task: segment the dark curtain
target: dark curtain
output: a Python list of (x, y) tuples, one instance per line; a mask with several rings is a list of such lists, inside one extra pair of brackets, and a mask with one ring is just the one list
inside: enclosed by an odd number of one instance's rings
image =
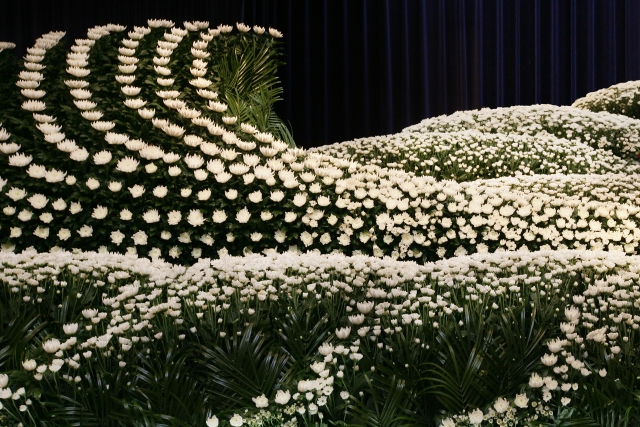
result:
[(309, 147), (360, 137), (393, 133), (424, 118), (465, 109), (544, 103), (567, 105), (588, 92), (620, 82), (640, 78), (640, 2), (636, 0), (219, 0), (200, 1), (174, 0), (110, 1), (21, 0), (0, 2), (0, 41), (14, 41), (21, 56), (40, 34), (53, 30), (66, 30), (68, 42), (83, 37), (88, 27), (106, 24), (145, 25), (147, 18), (172, 19), (180, 26), (184, 20), (208, 20), (212, 24), (242, 22), (277, 28), (284, 33), (286, 65), (280, 70), (285, 99), (277, 105), (278, 114), (290, 123), (297, 144)]

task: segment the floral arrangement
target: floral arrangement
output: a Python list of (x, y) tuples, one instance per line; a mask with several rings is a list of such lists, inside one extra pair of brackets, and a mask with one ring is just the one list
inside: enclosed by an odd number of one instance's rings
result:
[(640, 325), (640, 188), (638, 184), (639, 120), (610, 113), (547, 105), (470, 111), (428, 119), (397, 134), (349, 141), (306, 151), (295, 147), (290, 133), (271, 109), (281, 94), (277, 77), (280, 31), (242, 24), (211, 29), (206, 22), (185, 22), (181, 29), (169, 21), (153, 20), (128, 32), (118, 24), (93, 28), (66, 53), (60, 43), (63, 33), (50, 33), (37, 40), (20, 65), (10, 54), (11, 43), (0, 44), (0, 85), (9, 95), (0, 100), (0, 243), (0, 422), (12, 426), (232, 426), (363, 425), (370, 426), (609, 425), (634, 426), (640, 424), (637, 344)]
[(589, 93), (584, 97), (577, 99), (571, 106), (596, 112), (605, 111), (610, 113), (628, 116), (635, 119), (640, 119), (640, 109), (638, 105), (640, 101), (640, 81), (629, 81), (613, 85), (607, 88), (601, 89), (597, 91)]

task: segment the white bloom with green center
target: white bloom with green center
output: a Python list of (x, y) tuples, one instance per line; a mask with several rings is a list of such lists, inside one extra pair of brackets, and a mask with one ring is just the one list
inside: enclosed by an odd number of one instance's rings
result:
[(12, 187), (6, 194), (8, 197), (15, 201), (22, 200), (25, 196), (26, 198), (27, 193), (25, 189)]
[(144, 213), (142, 217), (145, 222), (150, 223), (155, 223), (160, 221), (160, 215), (157, 209), (153, 209)]

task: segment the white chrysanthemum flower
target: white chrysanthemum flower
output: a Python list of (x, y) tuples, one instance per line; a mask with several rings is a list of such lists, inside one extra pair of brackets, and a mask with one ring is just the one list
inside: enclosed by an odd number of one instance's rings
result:
[(44, 208), (47, 204), (48, 202), (48, 198), (42, 194), (35, 194), (33, 195), (27, 199), (31, 205), (34, 209), (40, 209)]
[(197, 89), (197, 94), (201, 97), (208, 100), (213, 100), (218, 98), (218, 94), (217, 92), (205, 89)]
[(171, 152), (169, 153), (165, 153), (162, 157), (163, 161), (167, 164), (171, 164), (177, 162), (179, 159), (180, 161), (181, 156), (175, 153)]
[(9, 157), (9, 165), (11, 166), (22, 167), (26, 166), (30, 164), (32, 160), (32, 156), (26, 155), (23, 153), (19, 153), (13, 155)]
[(157, 209), (153, 209), (144, 213), (142, 217), (145, 222), (150, 223), (155, 223), (160, 221), (160, 216)]
[(260, 26), (255, 25), (253, 28), (253, 30), (255, 33), (260, 35), (264, 33), (265, 32), (265, 28)]
[(208, 174), (205, 170), (201, 169), (199, 169), (194, 171), (194, 177), (199, 181), (203, 181), (207, 179), (208, 178)]
[(269, 33), (272, 37), (277, 38), (282, 38), (283, 36), (283, 34), (279, 31), (275, 29), (271, 28), (269, 28)]
[(159, 198), (163, 198), (167, 195), (168, 191), (167, 187), (165, 186), (156, 186), (153, 191), (153, 195)]
[(142, 108), (137, 110), (139, 115), (144, 119), (146, 119), (148, 120), (153, 118), (155, 114), (155, 109), (148, 109)]
[(139, 161), (135, 159), (132, 157), (124, 157), (118, 161), (116, 168), (119, 171), (127, 173), (130, 173), (135, 171), (139, 165)]
[(82, 162), (86, 160), (89, 156), (89, 152), (83, 147), (82, 147), (71, 152), (69, 157), (73, 160), (75, 161)]
[(245, 206), (243, 209), (239, 211), (236, 215), (236, 220), (240, 223), (246, 223), (250, 220), (251, 215), (247, 208)]
[(86, 186), (91, 190), (95, 190), (100, 187), (100, 183), (97, 179), (93, 178), (89, 178), (86, 182)]
[(205, 218), (203, 217), (202, 212), (198, 209), (192, 209), (189, 213), (187, 220), (187, 221), (191, 226), (196, 227), (201, 225), (205, 223)]
[(87, 225), (83, 225), (78, 231), (79, 236), (84, 238), (88, 237), (91, 237), (93, 232), (93, 228), (92, 227)]
[(135, 233), (132, 236), (133, 242), (134, 240), (134, 245), (138, 246), (142, 246), (147, 245), (148, 238), (147, 234), (144, 231), (140, 230)]
[(46, 109), (46, 105), (44, 102), (35, 100), (30, 100), (24, 102), (21, 107), (23, 109), (31, 112), (38, 111), (42, 111)]
[(270, 199), (275, 202), (279, 202), (284, 199), (284, 194), (282, 191), (278, 190), (271, 192)]
[(171, 225), (176, 225), (181, 221), (182, 217), (182, 216), (181, 212), (175, 210), (168, 213), (168, 224)]
[(125, 234), (118, 230), (116, 231), (111, 232), (110, 236), (112, 243), (117, 244), (115, 245), (120, 245), (125, 237), (126, 237)]
[(44, 178), (46, 175), (46, 169), (44, 166), (33, 164), (28, 168), (27, 173), (30, 177), (38, 179), (40, 178)]
[(194, 155), (186, 155), (183, 160), (188, 167), (192, 169), (197, 169), (201, 167), (204, 163), (204, 158), (197, 154), (192, 154)]
[(67, 205), (64, 199), (60, 198), (54, 202), (53, 201), (52, 206), (55, 210), (60, 211), (61, 211), (66, 209)]
[(168, 170), (168, 174), (173, 177), (180, 175), (182, 171), (181, 170), (179, 166), (170, 166)]
[(112, 158), (112, 154), (108, 151), (104, 150), (97, 153), (93, 156), (94, 163), (97, 165), (101, 165), (106, 164), (110, 162)]
[(135, 198), (141, 197), (145, 192), (146, 191), (144, 187), (140, 184), (136, 184), (132, 187), (128, 188), (132, 196)]
[(137, 109), (141, 108), (146, 105), (147, 101), (145, 101), (141, 99), (125, 99), (127, 100), (123, 101), (126, 106), (133, 109)]
[[(0, 152), (4, 153), (5, 154), (12, 154), (20, 150), (21, 146), (15, 143), (3, 143), (1, 144), (0, 145)], [(1, 128), (0, 133), (0, 140), (2, 140), (1, 137), (3, 136), (2, 133), (5, 130)]]
[(208, 104), (208, 108), (216, 112), (220, 113), (225, 112), (228, 108), (227, 104), (212, 100), (210, 100)]
[(18, 219), (24, 222), (31, 220), (33, 213), (30, 211), (26, 209), (23, 209), (18, 215)]
[(214, 223), (222, 223), (227, 220), (227, 216), (225, 212), (221, 210), (217, 210), (215, 211), (214, 211), (212, 219)]
[(121, 182), (111, 181), (108, 185), (109, 190), (113, 192), (117, 192), (121, 190), (122, 188), (122, 184)]
[(100, 206), (95, 207), (92, 214), (92, 217), (96, 219), (103, 219), (107, 216), (108, 212), (108, 208), (98, 205)]
[(79, 100), (91, 99), (92, 94), (89, 90), (83, 89), (72, 89), (71, 91), (70, 89), (70, 94), (75, 98)]
[(57, 236), (60, 240), (64, 241), (68, 240), (71, 236), (71, 232), (70, 230), (65, 228), (61, 228), (58, 232)]
[(74, 202), (70, 204), (69, 210), (72, 215), (74, 215), (82, 211), (83, 209), (80, 202)]
[(95, 110), (88, 110), (86, 111), (82, 111), (81, 114), (82, 117), (89, 121), (95, 121), (101, 119), (103, 115), (103, 113), (99, 111)]
[(17, 201), (23, 199), (27, 194), (26, 190), (21, 188), (12, 187), (6, 194), (6, 195), (14, 201)]
[(21, 94), (27, 98), (32, 99), (39, 99), (43, 97), (47, 93), (43, 90), (27, 89), (21, 89)]
[(129, 140), (128, 136), (124, 134), (120, 134), (112, 132), (107, 132), (104, 139), (108, 143), (112, 145), (119, 145), (124, 144)]

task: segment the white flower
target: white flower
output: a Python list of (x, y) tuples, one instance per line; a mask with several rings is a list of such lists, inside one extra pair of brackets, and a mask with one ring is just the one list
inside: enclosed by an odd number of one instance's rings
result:
[(168, 170), (168, 174), (173, 177), (177, 176), (181, 174), (181, 170), (180, 167), (176, 166), (170, 166)]
[(61, 228), (58, 233), (57, 235), (60, 240), (65, 241), (71, 237), (71, 232), (70, 230), (65, 228)]
[(269, 406), (269, 404), (268, 400), (265, 395), (265, 394), (260, 395), (262, 396), (252, 398), (252, 399), (256, 406), (256, 408), (265, 408)]
[(212, 218), (214, 223), (220, 223), (224, 222), (227, 218), (227, 216), (225, 212), (220, 210), (216, 210), (215, 212), (214, 210), (213, 216)]
[(265, 32), (265, 28), (256, 25), (256, 26), (253, 27), (254, 32), (257, 34), (263, 34)]
[(97, 153), (93, 156), (94, 163), (97, 165), (101, 165), (106, 164), (110, 162), (112, 158), (112, 154), (108, 151), (104, 150)]
[(18, 153), (9, 157), (9, 165), (19, 167), (23, 167), (29, 164), (32, 160), (32, 156), (29, 156), (22, 153)]
[(211, 191), (210, 189), (206, 189), (198, 192), (197, 195), (198, 200), (200, 200), (204, 201), (209, 199), (211, 195)]
[(268, 29), (270, 35), (275, 38), (282, 38), (283, 36), (283, 34), (279, 31), (275, 29), (271, 28)]
[(146, 245), (147, 243), (148, 236), (147, 235), (144, 231), (140, 230), (139, 231), (135, 233), (131, 236), (134, 241), (134, 245)]
[(187, 219), (187, 221), (191, 226), (196, 227), (201, 225), (205, 223), (205, 219), (199, 209), (191, 209)]
[(283, 230), (279, 230), (275, 232), (274, 237), (277, 242), (282, 243), (286, 240), (286, 232)]
[(198, 169), (194, 171), (194, 177), (199, 181), (203, 181), (207, 179), (208, 175), (208, 174), (205, 170), (201, 169)]
[(218, 427), (219, 423), (218, 418), (214, 415), (206, 421), (207, 427)]
[(160, 221), (160, 216), (158, 212), (159, 211), (155, 209), (145, 212), (142, 216), (146, 223), (155, 223)]
[(286, 390), (278, 390), (274, 399), (275, 403), (282, 405), (286, 405), (289, 401), (291, 397), (290, 391)]
[(561, 398), (561, 403), (563, 406), (567, 406), (571, 401), (571, 398), (565, 396)]
[(238, 414), (234, 414), (234, 415), (229, 421), (230, 425), (234, 427), (238, 427), (242, 426), (244, 422), (243, 418), (239, 415)]
[(61, 342), (57, 339), (53, 338), (42, 343), (42, 346), (45, 351), (46, 352), (50, 354), (56, 353), (60, 348)]
[(18, 188), (12, 187), (6, 194), (8, 197), (15, 201), (21, 200), (21, 199), (25, 198), (27, 193), (26, 193), (25, 189)]
[(126, 221), (131, 220), (133, 216), (131, 211), (130, 211), (127, 209), (123, 209), (120, 214), (120, 219)]
[(10, 233), (9, 238), (17, 238), (21, 236), (22, 234), (22, 229), (18, 227), (11, 227), (10, 229)]
[(15, 207), (9, 206), (5, 206), (3, 209), (3, 213), (8, 216), (10, 216), (14, 214), (15, 212)]
[(180, 192), (180, 195), (185, 198), (190, 196), (192, 192), (192, 189), (190, 188), (182, 188)]
[(78, 231), (79, 236), (84, 238), (86, 237), (90, 237), (92, 235), (92, 231), (93, 231), (92, 227), (87, 225), (83, 225)]
[(529, 387), (534, 388), (539, 388), (543, 386), (545, 384), (543, 379), (538, 374), (534, 372), (531, 376), (529, 382)]
[(107, 216), (108, 212), (107, 208), (100, 205), (93, 209), (92, 217), (96, 219), (103, 219)]
[(526, 408), (529, 400), (526, 394), (522, 393), (524, 394), (517, 394), (515, 400), (514, 398), (514, 403), (517, 407), (522, 408)]
[(132, 196), (135, 198), (141, 197), (144, 193), (145, 191), (144, 187), (138, 184), (137, 184), (132, 187), (129, 188), (129, 190)]
[(31, 196), (31, 197), (27, 199), (30, 203), (32, 207), (36, 209), (40, 209), (44, 208), (47, 204), (49, 199), (45, 196), (41, 194), (35, 194)]
[(240, 223), (246, 223), (250, 220), (251, 215), (246, 207), (243, 208), (243, 209), (239, 211), (236, 215), (236, 220)]
[(292, 222), (296, 220), (297, 216), (297, 214), (293, 212), (286, 212), (285, 215), (285, 219), (284, 217), (285, 222), (291, 223)]
[(509, 401), (508, 401), (502, 397), (499, 397), (494, 404), (494, 406), (495, 410), (499, 413), (503, 413), (507, 411), (508, 410), (510, 406)]
[(156, 186), (153, 191), (153, 195), (159, 198), (162, 198), (166, 196), (168, 192), (168, 190), (166, 186)]
[(28, 221), (32, 218), (33, 214), (31, 211), (27, 210), (22, 210), (18, 215), (18, 219), (19, 219), (22, 221)]
[(441, 427), (456, 427), (455, 424), (455, 423), (451, 418), (447, 418), (443, 420), (440, 426)]
[(46, 175), (46, 169), (44, 166), (32, 164), (31, 165), (27, 171), (27, 173), (30, 177), (38, 179), (40, 178), (44, 178)]
[(124, 157), (118, 161), (116, 168), (119, 171), (127, 173), (130, 173), (136, 170), (139, 165), (139, 161), (135, 159), (132, 157)]
[(39, 218), (42, 222), (49, 224), (52, 220), (53, 222), (53, 215), (50, 213), (46, 212), (46, 213), (41, 214)]
[(182, 216), (180, 212), (176, 210), (175, 210), (168, 213), (168, 224), (170, 225), (174, 225), (178, 224), (181, 220)]
[(67, 174), (66, 172), (59, 171), (55, 169), (50, 169), (52, 170), (47, 171), (45, 176), (45, 180), (50, 183), (54, 183), (63, 181), (65, 178)]
[(469, 422), (473, 425), (477, 425), (481, 424), (484, 419), (484, 415), (482, 411), (479, 408), (469, 413)]
[(126, 235), (118, 230), (116, 231), (111, 232), (110, 236), (113, 243), (117, 245), (120, 245), (122, 242), (125, 236)]
[(100, 183), (97, 179), (91, 178), (90, 178), (86, 181), (86, 185), (90, 190), (94, 190), (100, 187)]
[(552, 354), (545, 354), (545, 355), (541, 357), (541, 360), (544, 365), (548, 366), (552, 366), (557, 362), (558, 358), (556, 355)]
[(63, 325), (63, 329), (64, 333), (68, 335), (72, 335), (76, 333), (78, 329), (78, 323), (73, 323), (69, 324), (65, 324)]
[(230, 189), (225, 192), (225, 196), (230, 200), (234, 200), (236, 199), (238, 194), (237, 190), (233, 189)]
[(351, 329), (350, 327), (346, 327), (344, 328), (337, 328), (335, 332), (337, 337), (341, 339), (345, 339), (349, 336)]
[(255, 232), (251, 234), (250, 237), (252, 241), (257, 242), (261, 240), (263, 236), (262, 233), (256, 232)]
[(157, 171), (158, 167), (153, 163), (148, 163), (150, 164), (145, 165), (145, 171), (150, 174), (154, 173)]
[[(22, 362), (22, 364), (23, 368), (27, 371), (31, 371), (35, 370), (37, 366), (37, 362), (33, 359), (29, 359)], [(7, 383), (8, 376), (5, 374), (1, 375), (0, 376), (0, 388), (2, 388), (6, 387)], [(4, 382), (3, 380), (4, 377)]]

